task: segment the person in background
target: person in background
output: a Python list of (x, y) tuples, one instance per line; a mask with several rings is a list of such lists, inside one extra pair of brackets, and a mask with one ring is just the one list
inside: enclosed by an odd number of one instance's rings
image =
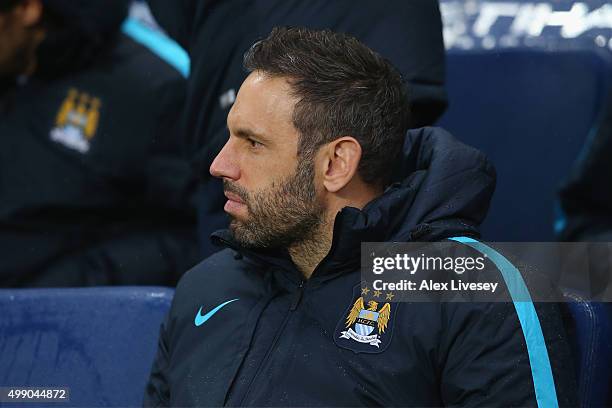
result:
[(396, 65), (412, 89), (409, 96), (412, 103), (412, 116), (411, 127), (431, 126), (446, 108), (446, 96), (444, 87), (445, 61), (441, 19), (437, 0), (394, 0), (381, 2), (366, 0), (172, 0), (147, 0), (156, 20), (169, 35), (185, 48), (191, 58), (191, 72), (188, 82), (187, 102), (184, 118), (185, 148), (194, 159), (195, 181), (199, 186), (198, 207), (199, 239), (203, 256), (217, 250), (210, 242), (210, 233), (227, 226), (228, 221), (222, 210), (224, 201), (221, 182), (208, 174), (208, 168), (228, 137), (225, 121), (241, 83), (247, 76), (242, 67), (242, 56), (254, 41), (267, 35), (273, 27), (286, 25), (329, 29), (352, 34)]
[(120, 28), (127, 14), (128, 1), (121, 0), (0, 0), (0, 287), (112, 285), (117, 284), (174, 284), (181, 273), (196, 262), (195, 215), (188, 190), (182, 188), (188, 167), (179, 152), (179, 136), (175, 127), (184, 104), (186, 84), (182, 76), (149, 50), (122, 34)]
[[(612, 178), (612, 162), (610, 158), (612, 151), (612, 89), (609, 88), (601, 120), (588, 138), (582, 151), (572, 168), (568, 177), (563, 182), (559, 192), (560, 218), (556, 226), (557, 238), (561, 241), (590, 242), (587, 246), (590, 261), (588, 269), (589, 276), (584, 281), (584, 293), (589, 293), (595, 298), (606, 300), (612, 295), (612, 228), (612, 189), (610, 185)], [(612, 315), (612, 303), (608, 303), (607, 307)], [(609, 398), (612, 400), (612, 391)]]
[(562, 241), (602, 241), (612, 242), (612, 189), (610, 185), (612, 178), (612, 162), (609, 158), (612, 154), (612, 88), (608, 92), (607, 102), (602, 120), (586, 142), (582, 152), (573, 167), (568, 178), (564, 182), (559, 192), (560, 202), (563, 218), (557, 229), (558, 238)]

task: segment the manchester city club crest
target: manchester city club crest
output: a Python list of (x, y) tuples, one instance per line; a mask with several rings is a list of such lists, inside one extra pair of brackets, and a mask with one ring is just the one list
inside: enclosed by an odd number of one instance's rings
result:
[(353, 303), (344, 319), (338, 325), (336, 330), (335, 341), (337, 345), (351, 350), (355, 352), (373, 353), (382, 352), (387, 346), (391, 340), (393, 318), (397, 308), (398, 304), (393, 304), (384, 300), (391, 300), (393, 295), (385, 295), (378, 291), (373, 291), (368, 300), (364, 296), (371, 292), (367, 288), (362, 290), (361, 295)]
[(90, 148), (90, 142), (94, 136), (97, 130), (100, 116), (100, 111), (101, 103), (100, 99), (74, 89), (70, 89), (57, 114), (55, 126), (50, 133), (51, 140), (60, 143), (69, 148), (77, 151), (81, 153), (87, 153)]

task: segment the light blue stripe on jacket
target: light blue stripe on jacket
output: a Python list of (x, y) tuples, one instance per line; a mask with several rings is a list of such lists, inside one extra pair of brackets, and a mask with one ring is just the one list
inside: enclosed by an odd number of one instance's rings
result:
[(468, 237), (455, 237), (450, 239), (467, 245), (487, 256), (500, 270), (513, 301), (526, 342), (538, 407), (557, 408), (558, 403), (552, 370), (545, 341), (539, 319), (527, 287), (519, 270), (501, 254), (483, 243)]

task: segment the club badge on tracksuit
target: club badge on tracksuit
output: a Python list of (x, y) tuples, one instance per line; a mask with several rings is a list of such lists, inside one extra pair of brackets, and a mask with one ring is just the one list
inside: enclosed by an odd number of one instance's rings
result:
[(88, 152), (90, 148), (90, 142), (96, 133), (99, 124), (100, 114), (101, 100), (84, 92), (71, 88), (61, 105), (56, 117), (55, 126), (50, 133), (50, 139), (83, 154)]
[(339, 321), (334, 334), (334, 341), (339, 346), (353, 351), (357, 353), (380, 353), (387, 348), (392, 338), (394, 322), (399, 303), (392, 303), (393, 294), (379, 291), (372, 291), (366, 287), (362, 289), (358, 286), (354, 291), (353, 300), (346, 313)]

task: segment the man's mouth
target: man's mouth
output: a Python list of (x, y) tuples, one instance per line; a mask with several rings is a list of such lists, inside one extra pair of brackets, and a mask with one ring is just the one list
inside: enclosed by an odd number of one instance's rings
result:
[(234, 193), (229, 192), (225, 191), (224, 193), (227, 199), (241, 204), (244, 204), (244, 202), (239, 196)]
[(228, 213), (236, 213), (240, 211), (244, 211), (246, 205), (242, 199), (237, 195), (233, 193), (225, 191), (224, 194), (228, 200), (224, 206), (224, 210)]

